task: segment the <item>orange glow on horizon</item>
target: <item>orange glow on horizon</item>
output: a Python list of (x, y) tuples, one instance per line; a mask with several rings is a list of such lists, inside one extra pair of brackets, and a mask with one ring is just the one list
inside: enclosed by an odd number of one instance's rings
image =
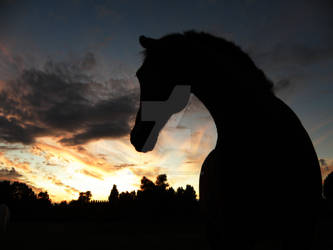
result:
[(107, 200), (113, 185), (116, 184), (119, 192), (138, 190), (140, 186), (140, 180), (144, 176), (154, 181), (158, 174), (166, 174), (170, 185), (176, 190), (180, 186), (184, 187), (188, 184), (193, 186), (199, 197), (198, 190), (199, 176), (202, 163), (215, 144), (216, 140), (216, 131), (212, 120), (206, 112), (206, 119), (201, 119), (199, 123), (186, 123), (186, 110), (172, 116), (160, 134), (156, 145), (153, 151), (146, 153), (138, 153), (129, 142), (129, 136), (115, 139), (103, 139), (92, 141), (86, 144), (77, 146), (65, 146), (58, 142), (60, 137), (38, 137), (33, 145), (24, 147), (21, 151), (6, 151), (0, 154), (0, 164), (6, 167), (7, 172), (14, 167), (16, 176), (10, 179), (26, 183), (38, 191), (43, 190), (48, 192), (53, 202), (68, 201), (78, 198), (80, 192), (91, 191), (93, 200)]

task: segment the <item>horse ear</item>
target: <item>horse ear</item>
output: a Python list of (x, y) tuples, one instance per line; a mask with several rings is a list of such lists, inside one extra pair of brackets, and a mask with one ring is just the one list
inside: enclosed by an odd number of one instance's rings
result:
[(144, 36), (140, 36), (139, 39), (139, 41), (142, 47), (147, 49), (148, 48), (152, 48), (156, 42), (156, 40), (152, 38), (149, 38)]

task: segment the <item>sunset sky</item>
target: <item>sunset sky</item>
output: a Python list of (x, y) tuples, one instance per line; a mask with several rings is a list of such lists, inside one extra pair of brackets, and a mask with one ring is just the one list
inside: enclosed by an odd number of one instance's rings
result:
[[(161, 133), (155, 149), (148, 153), (137, 153), (129, 141), (129, 134), (137, 111), (140, 91), (135, 73), (142, 61), (138, 37), (144, 35), (156, 38), (172, 32), (181, 32), (192, 29), (208, 32), (233, 41), (244, 49), (275, 84), (276, 95), (288, 104), (297, 114), (311, 137), (321, 164), (323, 178), (333, 169), (333, 31), (332, 1), (263, 1), (252, 0), (232, 1), (205, 0), (183, 1), (108, 1), (104, 0), (31, 1), (5, 0), (0, 2), (0, 180), (14, 180), (26, 183), (36, 191), (47, 190), (53, 202), (76, 199), (79, 192), (90, 190), (95, 200), (106, 200), (114, 183), (120, 191), (138, 190), (143, 175), (153, 180), (159, 174), (167, 174), (169, 183), (175, 188), (191, 183), (198, 193), (199, 174), (202, 162), (215, 145), (217, 136), (215, 126), (208, 111), (196, 97), (192, 96), (186, 108), (172, 117)], [(247, 163), (240, 156), (231, 167)]]

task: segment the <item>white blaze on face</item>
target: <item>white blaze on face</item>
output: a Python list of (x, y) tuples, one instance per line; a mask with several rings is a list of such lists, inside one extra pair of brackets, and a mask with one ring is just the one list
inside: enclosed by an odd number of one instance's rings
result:
[(0, 207), (0, 227), (1, 233), (2, 233), (6, 232), (8, 221), (9, 223), (10, 214), (8, 206), (4, 204), (1, 204)]

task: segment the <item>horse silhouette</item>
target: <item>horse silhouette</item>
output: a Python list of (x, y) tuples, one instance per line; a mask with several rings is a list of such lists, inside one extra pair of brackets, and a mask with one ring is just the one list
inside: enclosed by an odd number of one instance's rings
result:
[[(181, 90), (176, 97), (182, 100), (175, 106), (167, 99), (173, 95), (177, 86), (190, 86), (191, 93), (197, 96), (207, 108), (215, 122), (218, 134), (216, 146), (207, 157), (202, 165), (199, 183), (200, 204), (207, 224), (207, 237), (212, 249), (310, 249), (315, 228), (322, 191), (322, 179), (318, 159), (310, 138), (297, 116), (287, 105), (274, 94), (273, 84), (255, 64), (248, 55), (232, 42), (203, 32), (189, 31), (182, 33), (170, 34), (158, 39), (141, 36), (139, 40), (144, 49), (144, 62), (136, 73), (140, 84), (140, 106), (130, 139), (137, 151), (146, 152), (153, 149), (160, 131), (170, 116), (184, 108), (189, 97), (189, 91)], [(146, 107), (154, 111), (154, 102), (156, 114), (164, 115), (164, 119), (157, 121), (142, 118)], [(169, 109), (161, 104), (168, 103)]]

